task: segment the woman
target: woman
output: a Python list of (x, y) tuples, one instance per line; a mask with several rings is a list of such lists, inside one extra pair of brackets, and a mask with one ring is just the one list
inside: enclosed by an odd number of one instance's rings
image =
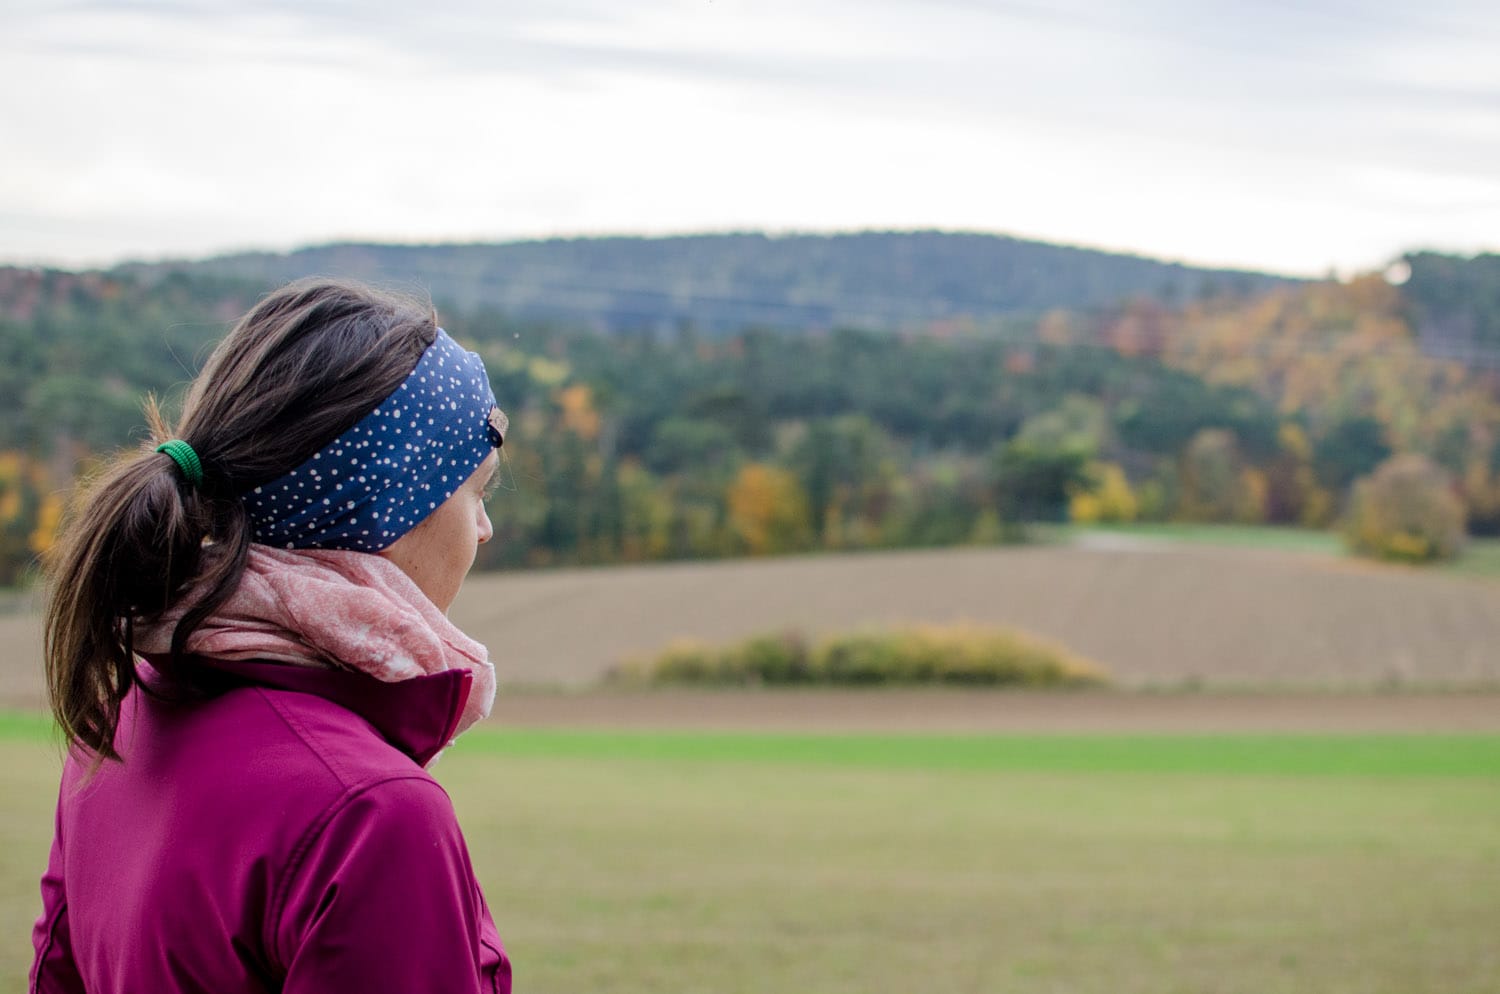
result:
[(83, 497), (51, 563), (46, 658), (52, 707), (70, 742), (34, 941), (33, 992), (420, 992), (509, 991), (510, 971), (448, 799), (424, 769), (456, 735), (489, 713), (495, 677), (485, 649), (452, 626), (445, 613), (491, 528), (483, 506), (505, 429), (481, 362), (437, 329), (431, 307), (352, 284), (308, 280), (283, 288), (258, 304), (221, 343), (189, 390), (177, 431), (166, 431), (154, 406), (147, 410), (159, 443), (118, 462)]

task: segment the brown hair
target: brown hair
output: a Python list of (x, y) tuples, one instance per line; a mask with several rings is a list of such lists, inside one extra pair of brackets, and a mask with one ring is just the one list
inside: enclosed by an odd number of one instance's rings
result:
[[(360, 420), (399, 386), (437, 335), (431, 304), (353, 283), (312, 278), (287, 285), (262, 299), (216, 348), (187, 393), (178, 426), (168, 427), (154, 401), (147, 401), (146, 413), (153, 438), (138, 451), (121, 457), (82, 492), (46, 566), (51, 591), (45, 618), (46, 669), (52, 712), (69, 739), (102, 759), (120, 759), (113, 742), (122, 700), (137, 680), (132, 626), (159, 618), (192, 593), (194, 601), (173, 632), (172, 653), (180, 656), (189, 634), (235, 591), (244, 569), (252, 530), (239, 494), (290, 471)], [(186, 484), (171, 457), (152, 449), (172, 437), (185, 440), (203, 463), (204, 482), (196, 487)]]

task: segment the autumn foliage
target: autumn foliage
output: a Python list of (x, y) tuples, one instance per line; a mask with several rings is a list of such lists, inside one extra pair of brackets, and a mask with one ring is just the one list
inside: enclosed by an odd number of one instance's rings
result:
[(0, 586), (15, 584), (32, 568), (38, 558), (48, 552), (54, 541), (63, 511), (63, 498), (60, 491), (50, 485), (50, 475), (45, 466), (23, 453), (12, 451), (0, 451)]
[(1450, 558), (1458, 552), (1464, 537), (1464, 509), (1447, 474), (1422, 455), (1407, 454), (1393, 457), (1355, 485), (1343, 531), (1349, 546), (1358, 552), (1394, 561), (1417, 562)]
[(730, 525), (745, 551), (752, 555), (791, 551), (806, 548), (811, 536), (806, 496), (796, 478), (785, 470), (757, 463), (748, 463), (738, 471), (726, 494)]
[[(1356, 484), (1393, 456), (1420, 454), (1449, 477), (1468, 531), (1500, 534), (1500, 374), (1476, 361), (1459, 362), (1467, 322), (1455, 318), (1453, 294), (1427, 286), (1417, 300), (1375, 275), (1347, 281), (1269, 282), (1250, 293), (1123, 299), (1108, 307), (1042, 309), (994, 323), (963, 316), (901, 335), (838, 328), (705, 334), (689, 324), (602, 333), (486, 311), (443, 310), (444, 327), (482, 354), (512, 425), (491, 513), (497, 535), (478, 555), (481, 569), (1010, 541), (1036, 521), (1262, 523), (1323, 528), (1347, 517)], [(123, 275), (0, 272), (0, 489), (0, 586), (17, 583), (51, 542), (73, 474), (92, 459), (139, 440), (140, 398), (149, 390), (170, 401), (231, 317), (255, 297), (255, 287), (197, 277), (148, 282)]]

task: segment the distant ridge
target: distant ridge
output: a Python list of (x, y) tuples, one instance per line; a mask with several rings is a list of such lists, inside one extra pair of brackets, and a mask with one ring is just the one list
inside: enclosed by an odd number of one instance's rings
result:
[(688, 325), (714, 333), (754, 326), (809, 329), (849, 326), (878, 330), (923, 330), (965, 318), (980, 321), (1041, 313), (1054, 308), (1091, 309), (1145, 296), (1169, 304), (1210, 296), (1254, 294), (1295, 280), (1263, 273), (1199, 268), (1140, 257), (984, 234), (914, 231), (772, 236), (760, 233), (558, 239), (487, 244), (404, 245), (345, 243), (315, 246), (288, 253), (247, 253), (194, 261), (123, 265), (116, 270), (150, 281), (175, 273), (242, 280), (267, 287), (309, 274), (335, 275), (426, 289), (440, 306), (466, 311), (495, 310), (517, 317), (552, 319), (611, 331)]

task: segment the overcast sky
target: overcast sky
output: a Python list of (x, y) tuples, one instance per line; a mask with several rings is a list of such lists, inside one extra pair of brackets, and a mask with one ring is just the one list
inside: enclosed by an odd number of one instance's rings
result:
[(1403, 249), (1500, 250), (1500, 5), (1490, 0), (1230, 0), (458, 0), (241, 0), (232, 4), (184, 0), (0, 1), (0, 262), (80, 265), (356, 239), (407, 241), (492, 240), (578, 234), (934, 228), (990, 231), (1189, 261), (1311, 274), (1379, 267)]

